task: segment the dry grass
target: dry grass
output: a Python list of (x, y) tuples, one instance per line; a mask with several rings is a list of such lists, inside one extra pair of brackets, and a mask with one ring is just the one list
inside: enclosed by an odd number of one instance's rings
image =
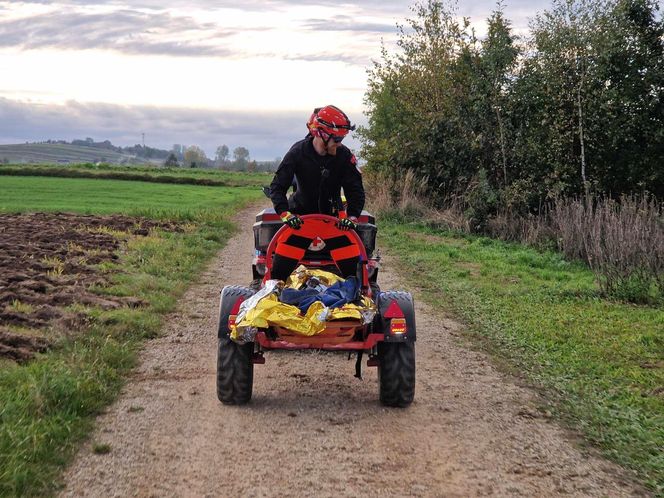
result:
[(664, 228), (663, 205), (656, 200), (648, 197), (625, 196), (618, 200), (602, 197), (589, 196), (581, 199), (559, 199), (541, 211), (540, 215), (515, 215), (508, 212), (501, 212), (490, 221), (488, 231), (491, 236), (505, 240), (516, 241), (540, 248), (554, 247), (562, 251), (567, 259), (585, 261), (595, 273), (602, 291), (606, 294), (637, 303), (645, 303), (664, 297)]
[(537, 215), (529, 214), (525, 216), (521, 215), (517, 215), (510, 211), (501, 211), (488, 221), (487, 231), (490, 236), (503, 240), (520, 242), (538, 248), (546, 248), (551, 246), (556, 239), (556, 235), (554, 230), (551, 225), (549, 217), (547, 212), (541, 215)]
[[(600, 287), (605, 294), (636, 303), (647, 303), (664, 299), (664, 205), (650, 197), (623, 197), (619, 200), (602, 197), (589, 196), (581, 199), (559, 199), (540, 210), (540, 214), (523, 215), (504, 209), (490, 218), (484, 230), (487, 235), (504, 240), (518, 242), (542, 249), (560, 249), (568, 259), (585, 261), (595, 273)], [(400, 177), (385, 178), (372, 172), (364, 173), (370, 208), (382, 219), (396, 219), (421, 222), (434, 227), (471, 233), (473, 224), (462, 198), (447, 200), (445, 209), (435, 209), (433, 200), (426, 195), (427, 178), (418, 180), (410, 169)]]
[(559, 200), (551, 212), (551, 224), (558, 236), (559, 246), (567, 257), (585, 260), (598, 276), (601, 287), (605, 292), (633, 301), (647, 301), (654, 288), (657, 294), (664, 295), (664, 220), (661, 204), (650, 197), (623, 197), (618, 201), (605, 197)]
[(370, 209), (381, 218), (401, 218), (419, 220), (435, 226), (454, 230), (469, 231), (469, 223), (464, 214), (460, 203), (452, 203), (447, 209), (437, 209), (433, 207), (433, 202), (427, 195), (427, 178), (418, 179), (412, 170), (408, 170), (404, 175), (396, 178), (392, 177), (386, 178), (372, 172), (364, 172), (364, 180)]
[(372, 172), (366, 172), (364, 180), (372, 209), (377, 213), (392, 213), (397, 212), (405, 215), (410, 214), (421, 215), (429, 209), (425, 200), (426, 179), (418, 180), (412, 170), (408, 170), (405, 174), (398, 177), (384, 177)]

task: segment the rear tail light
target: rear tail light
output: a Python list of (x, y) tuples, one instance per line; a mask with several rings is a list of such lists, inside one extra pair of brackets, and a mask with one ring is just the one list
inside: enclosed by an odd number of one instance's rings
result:
[(390, 335), (404, 335), (407, 331), (407, 327), (405, 318), (394, 318), (390, 320)]
[(407, 325), (405, 316), (401, 308), (396, 300), (392, 300), (392, 301), (385, 312), (383, 316), (386, 318), (390, 319), (390, 335), (403, 335), (407, 333)]

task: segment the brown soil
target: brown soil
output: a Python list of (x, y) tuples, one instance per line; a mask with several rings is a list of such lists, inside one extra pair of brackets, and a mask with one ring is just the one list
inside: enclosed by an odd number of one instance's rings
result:
[[(513, 378), (498, 372), (486, 355), (471, 350), (461, 337), (462, 326), (418, 299), (416, 308), (418, 324), (416, 401), (407, 409), (387, 409), (378, 403), (376, 370), (366, 368), (363, 382), (353, 377), (355, 363), (342, 354), (307, 352), (267, 352), (265, 365), (256, 365), (253, 400), (247, 407), (222, 406), (215, 395), (216, 331), (219, 290), (226, 284), (246, 283), (250, 276), (253, 210), (240, 213), (237, 219), (242, 228), (182, 299), (178, 310), (167, 319), (163, 337), (150, 342), (135, 373), (118, 401), (97, 421), (97, 428), (66, 474), (62, 496), (233, 496), (276, 497), (405, 496), (459, 497), (476, 496), (642, 496), (648, 494), (632, 482), (625, 470), (598, 457), (593, 450), (582, 447), (574, 435), (561, 428), (541, 409), (538, 395)], [(403, 288), (395, 260), (386, 254), (380, 280), (383, 290)], [(93, 451), (93, 443), (110, 444), (111, 452), (100, 456)]]
[[(84, 317), (65, 308), (75, 304), (113, 309), (125, 306), (138, 306), (145, 304), (134, 298), (102, 297), (89, 291), (91, 286), (105, 286), (108, 282), (109, 273), (103, 273), (95, 266), (106, 261), (116, 261), (123, 242), (117, 235), (119, 231), (134, 236), (145, 236), (154, 228), (177, 230), (177, 225), (120, 215), (106, 216), (81, 215), (61, 213), (37, 214), (0, 214), (0, 325), (32, 329), (56, 328), (65, 329), (80, 328), (84, 323)], [(0, 336), (0, 356), (22, 361), (31, 357), (41, 346), (31, 344), (27, 338), (18, 353), (4, 336)]]
[(51, 343), (46, 338), (35, 336), (31, 336), (13, 333), (7, 330), (0, 328), (0, 357), (8, 358), (18, 363), (22, 363), (32, 359), (37, 352), (41, 353), (47, 351)]

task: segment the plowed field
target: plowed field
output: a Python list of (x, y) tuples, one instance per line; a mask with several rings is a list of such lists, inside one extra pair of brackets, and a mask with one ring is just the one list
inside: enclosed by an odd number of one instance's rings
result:
[[(127, 237), (147, 236), (152, 229), (179, 230), (177, 226), (171, 223), (119, 215), (107, 216), (82, 215), (59, 213), (37, 214), (0, 214), (0, 356), (21, 362), (31, 358), (36, 351), (45, 351), (55, 335), (84, 327), (85, 315), (76, 311), (78, 305), (113, 309), (125, 306), (135, 307), (145, 304), (136, 298), (103, 296), (92, 291), (106, 286), (113, 270), (103, 269), (103, 263), (117, 260)], [(34, 334), (35, 328), (42, 332)]]

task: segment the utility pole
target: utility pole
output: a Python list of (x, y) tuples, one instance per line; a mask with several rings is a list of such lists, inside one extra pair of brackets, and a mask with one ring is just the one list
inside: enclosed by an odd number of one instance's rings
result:
[(142, 145), (144, 149), (145, 147), (145, 134), (143, 131), (142, 136)]

